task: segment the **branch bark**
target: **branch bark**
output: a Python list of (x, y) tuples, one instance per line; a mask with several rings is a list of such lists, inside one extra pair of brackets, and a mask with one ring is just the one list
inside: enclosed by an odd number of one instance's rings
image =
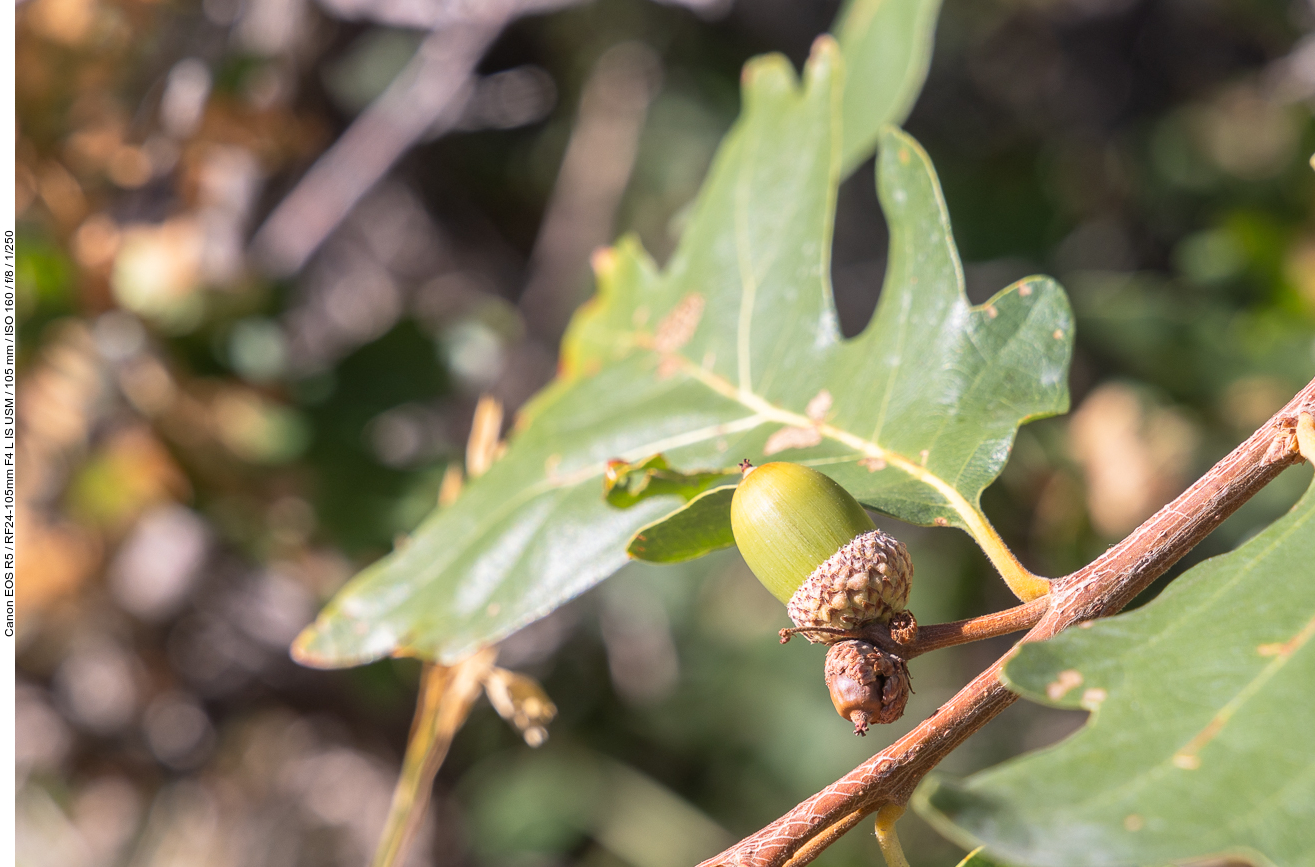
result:
[[(1286, 467), (1301, 460), (1296, 430), (1301, 412), (1315, 413), (1315, 383), (1314, 379), (1281, 410), (1186, 491), (1091, 564), (1068, 576), (1052, 581), (1045, 613), (1022, 641), (1042, 641), (1079, 622), (1117, 613)], [(955, 748), (1017, 699), (999, 680), (1008, 653), (989, 667), (910, 733), (766, 827), (703, 864), (743, 867), (791, 867), (808, 863), (846, 831), (885, 805), (905, 805), (918, 782)]]

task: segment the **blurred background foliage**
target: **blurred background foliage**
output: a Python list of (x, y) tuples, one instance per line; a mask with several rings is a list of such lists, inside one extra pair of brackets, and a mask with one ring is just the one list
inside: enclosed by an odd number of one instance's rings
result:
[[(395, 660), (337, 673), (298, 669), (286, 645), (352, 571), (378, 557), (433, 507), (446, 465), (460, 461), (477, 396), (490, 392), (513, 410), (552, 376), (556, 344), (570, 310), (589, 294), (588, 253), (628, 229), (661, 259), (669, 254), (718, 141), (737, 113), (739, 67), (750, 55), (779, 49), (799, 64), (837, 4), (811, 0), (489, 3), (507, 27), (444, 0), (24, 0), (17, 47), (20, 340), (19, 854), (23, 865), (357, 865), (369, 855), (382, 824), (413, 708), (419, 664)], [(986, 493), (986, 511), (1027, 565), (1054, 576), (1081, 566), (1164, 503), (1264, 420), (1315, 373), (1315, 123), (1315, 10), (1307, 0), (946, 0), (928, 84), (907, 124), (939, 168), (974, 301), (1039, 270), (1067, 286), (1079, 318), (1070, 416), (1024, 427), (1004, 477)], [(504, 643), (498, 664), (539, 677), (561, 713), (536, 751), (480, 704), (443, 767), (411, 864), (693, 864), (765, 823), (913, 726), (1008, 645), (997, 641), (917, 659), (906, 719), (857, 741), (826, 700), (817, 648), (775, 643), (785, 614), (731, 551), (684, 567), (633, 567)], [(918, 570), (911, 606), (926, 623), (1004, 607), (1008, 595), (965, 535), (882, 524), (908, 541)], [(841, 188), (832, 271), (844, 330), (857, 333), (877, 302), (886, 238), (868, 161)], [(947, 761), (946, 771), (967, 772), (1064, 736), (1084, 716), (1017, 705)], [(1194, 552), (1188, 562), (1234, 547), (1293, 502), (1309, 471), (1283, 476)], [(915, 864), (954, 864), (961, 853), (911, 816), (900, 827)], [(857, 831), (822, 857), (823, 864), (877, 864), (871, 836)]]

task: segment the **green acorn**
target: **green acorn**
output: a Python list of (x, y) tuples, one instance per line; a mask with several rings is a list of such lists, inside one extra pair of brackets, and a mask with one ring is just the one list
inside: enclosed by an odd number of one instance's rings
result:
[[(905, 609), (913, 568), (905, 546), (878, 530), (860, 504), (834, 480), (812, 469), (783, 461), (753, 467), (747, 460), (741, 465), (744, 475), (732, 498), (731, 515), (733, 534), (742, 556), (765, 587), (785, 603), (795, 626), (853, 630), (873, 620), (888, 624), (892, 615)], [(804, 631), (805, 637), (816, 643), (834, 643), (840, 636)]]

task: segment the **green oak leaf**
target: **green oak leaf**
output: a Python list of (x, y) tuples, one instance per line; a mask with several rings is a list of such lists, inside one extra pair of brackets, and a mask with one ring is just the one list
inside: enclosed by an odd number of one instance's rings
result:
[(843, 124), (842, 173), (847, 175), (873, 152), (882, 125), (902, 123), (912, 108), (925, 80), (932, 56), (935, 28), (941, 0), (853, 0), (844, 6), (832, 28), (846, 62), (846, 82), (842, 105)]
[(1314, 485), (1287, 515), (1233, 552), (1194, 566), (1145, 607), (1039, 643), (1024, 645), (1006, 667), (1007, 683), (1026, 697), (1055, 706), (1091, 710), (1091, 719), (1082, 730), (1054, 747), (1020, 757), (959, 782), (932, 777), (916, 794), (918, 810), (954, 840), (985, 844), (992, 853), (1021, 865), (1145, 865), (1229, 855), (1260, 865), (1315, 865), (1315, 622), (1315, 583), (1309, 579), (1315, 556), (1315, 489)]
[(742, 475), (738, 469), (725, 470), (682, 472), (671, 467), (665, 456), (659, 453), (638, 462), (615, 460), (609, 462), (604, 478), (604, 496), (611, 505), (625, 509), (654, 496), (677, 495), (688, 501), (714, 487), (737, 484)]
[(594, 258), (599, 293), (577, 313), (563, 343), (560, 376), (521, 412), (504, 457), (466, 487), (456, 505), (430, 516), (403, 545), (346, 585), (293, 646), (299, 661), (318, 666), (349, 666), (392, 653), (450, 662), (542, 616), (623, 566), (630, 536), (677, 504), (658, 496), (621, 510), (605, 503), (603, 482), (609, 460), (637, 461), (661, 451), (677, 466), (728, 468), (776, 449), (832, 475), (869, 506), (916, 523), (963, 526), (988, 548), (995, 536), (977, 504), (980, 492), (1000, 472), (1020, 422), (1066, 409), (1071, 312), (1061, 289), (1044, 277), (1021, 281), (978, 308), (968, 304), (941, 194), (929, 161), (915, 141), (892, 127), (883, 131), (879, 167), (881, 199), (891, 228), (889, 272), (873, 323), (856, 340), (841, 338), (830, 290), (828, 264), (841, 160), (841, 58), (833, 40), (819, 38), (801, 84), (783, 56), (760, 57), (744, 69), (744, 112), (719, 151), (680, 245), (665, 270), (659, 270), (632, 237)]
[(729, 517), (731, 503), (735, 487), (719, 487), (702, 493), (674, 512), (637, 530), (626, 546), (626, 552), (633, 558), (650, 562), (667, 563), (684, 562), (735, 544)]
[(604, 479), (605, 500), (617, 508), (629, 508), (651, 497), (675, 494), (686, 500), (686, 504), (674, 512), (636, 531), (627, 544), (626, 551), (630, 557), (655, 563), (673, 563), (687, 561), (735, 544), (728, 516), (735, 487), (743, 476), (740, 470), (682, 472), (672, 468), (663, 453), (635, 463), (618, 460), (610, 461)]

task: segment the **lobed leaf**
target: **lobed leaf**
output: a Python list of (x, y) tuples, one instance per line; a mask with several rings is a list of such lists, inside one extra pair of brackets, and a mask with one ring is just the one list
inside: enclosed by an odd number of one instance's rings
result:
[(918, 810), (955, 840), (985, 844), (992, 853), (1019, 865), (1141, 865), (1229, 855), (1256, 864), (1315, 865), (1315, 620), (1315, 585), (1308, 577), (1315, 558), (1315, 489), (1313, 485), (1291, 512), (1232, 553), (1198, 564), (1140, 609), (1021, 648), (1005, 669), (1008, 685), (1036, 702), (1092, 711), (1087, 726), (1057, 746), (1016, 759), (958, 782), (932, 777), (917, 793)]
[(819, 39), (800, 86), (787, 60), (777, 55), (756, 59), (744, 69), (744, 113), (722, 145), (678, 250), (661, 272), (632, 238), (595, 258), (599, 294), (576, 314), (564, 342), (560, 377), (522, 412), (505, 456), (467, 487), (454, 507), (431, 516), (404, 545), (350, 582), (293, 645), (296, 658), (310, 665), (347, 666), (392, 653), (450, 662), (550, 611), (624, 565), (626, 540), (676, 505), (674, 496), (642, 499), (623, 511), (603, 501), (608, 461), (636, 462), (662, 451), (676, 466), (731, 468), (746, 456), (758, 462), (770, 452), (817, 466), (851, 489), (864, 504), (915, 523), (961, 526), (987, 545), (995, 538), (977, 504), (981, 490), (1000, 472), (1020, 422), (1067, 408), (1065, 373), (1072, 340), (1071, 314), (1062, 290), (1045, 277), (1021, 281), (978, 308), (968, 304), (943, 202), (930, 162), (914, 140), (890, 127), (881, 133), (880, 193), (891, 229), (890, 265), (878, 309), (868, 330), (851, 342), (841, 338), (830, 291), (828, 265), (841, 157), (841, 59), (834, 41)]

